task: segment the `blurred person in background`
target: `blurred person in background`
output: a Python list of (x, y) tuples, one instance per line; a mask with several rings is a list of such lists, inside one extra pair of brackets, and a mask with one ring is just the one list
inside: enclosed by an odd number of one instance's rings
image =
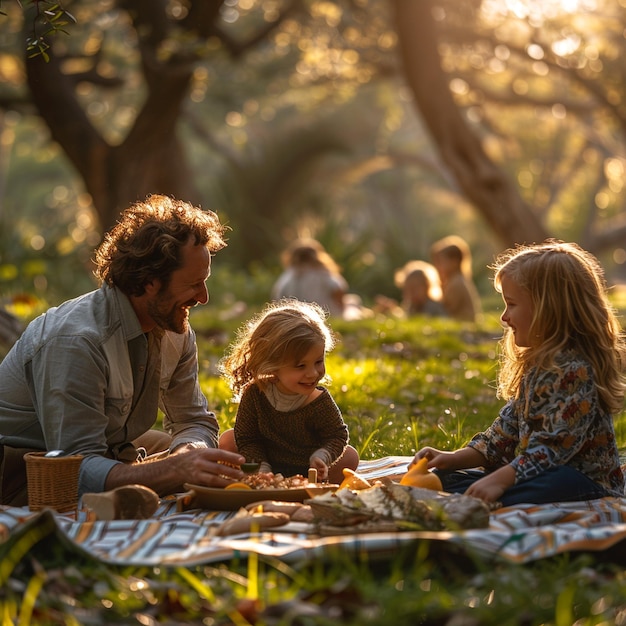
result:
[(281, 259), (284, 270), (273, 286), (271, 294), (272, 300), (280, 300), (286, 298), (292, 298), (305, 302), (312, 302), (318, 304), (333, 317), (344, 317), (346, 310), (346, 303), (345, 298), (348, 288), (348, 283), (341, 274), (338, 266), (319, 241), (311, 238), (302, 238), (293, 241), (283, 253)]
[(416, 315), (437, 316), (445, 316), (446, 313), (441, 301), (441, 288), (439, 276), (435, 267), (426, 261), (418, 260), (411, 260), (394, 272), (394, 284), (401, 292), (401, 301), (382, 295), (376, 296), (375, 311), (387, 315), (391, 315), (398, 318), (411, 317)]
[(469, 246), (463, 238), (455, 235), (451, 235), (434, 242), (430, 250), (432, 262), (439, 274), (442, 292), (442, 303), (446, 313), (451, 318), (457, 320), (475, 322), (482, 310), (480, 299), (472, 275), (472, 258)]

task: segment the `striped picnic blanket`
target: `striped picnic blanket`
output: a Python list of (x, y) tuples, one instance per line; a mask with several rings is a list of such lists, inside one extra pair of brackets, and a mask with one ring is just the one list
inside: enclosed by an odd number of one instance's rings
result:
[[(269, 532), (222, 537), (214, 537), (210, 529), (232, 516), (234, 512), (199, 510), (177, 512), (175, 498), (163, 499), (155, 517), (147, 520), (88, 521), (79, 514), (76, 518), (47, 511), (32, 513), (26, 508), (0, 507), (0, 559), (12, 551), (25, 553), (36, 540), (53, 537), (73, 549), (111, 564), (146, 566), (191, 566), (246, 557), (251, 552), (289, 562), (323, 558), (338, 551), (356, 554), (368, 553), (370, 558), (386, 558), (405, 548), (425, 541), (479, 558), (523, 563), (568, 552), (601, 552), (610, 559), (626, 562), (626, 498), (606, 498), (593, 501), (544, 505), (525, 505), (500, 509), (491, 514), (489, 528), (439, 532), (425, 531), (370, 533), (319, 537), (311, 525), (294, 522)], [(369, 479), (403, 474), (411, 457), (397, 456), (361, 462), (358, 472)]]

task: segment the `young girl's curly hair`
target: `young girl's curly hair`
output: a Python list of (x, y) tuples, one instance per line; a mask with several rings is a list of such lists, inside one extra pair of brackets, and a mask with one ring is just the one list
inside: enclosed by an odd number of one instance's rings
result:
[(622, 409), (626, 384), (623, 371), (625, 352), (624, 336), (614, 309), (609, 301), (603, 269), (596, 258), (576, 244), (550, 239), (540, 244), (516, 246), (500, 254), (493, 265), (495, 289), (501, 292), (503, 276), (507, 276), (530, 294), (533, 308), (529, 334), (533, 339), (531, 347), (517, 347), (510, 327), (505, 329), (501, 343), (501, 364), (498, 381), (498, 396), (509, 399), (517, 396), (522, 378), (530, 367), (556, 368), (556, 355), (570, 348), (586, 359), (591, 365), (602, 406), (613, 414)]
[[(283, 366), (296, 364), (314, 346), (323, 345), (326, 353), (332, 350), (335, 344), (335, 337), (326, 322), (326, 313), (319, 305), (291, 299), (285, 299), (269, 304), (239, 329), (236, 339), (231, 345), (219, 365), (221, 371), (237, 398), (246, 386), (253, 382), (263, 386), (272, 380), (274, 373)], [(319, 382), (328, 382), (328, 377)]]

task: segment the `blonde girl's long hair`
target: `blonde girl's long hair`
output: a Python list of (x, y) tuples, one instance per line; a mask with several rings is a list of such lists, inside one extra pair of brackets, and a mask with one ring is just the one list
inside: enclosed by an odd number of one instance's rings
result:
[[(275, 372), (280, 368), (287, 365), (295, 365), (314, 346), (323, 345), (326, 354), (334, 348), (335, 338), (326, 321), (326, 313), (319, 305), (291, 299), (284, 299), (266, 305), (262, 311), (254, 316), (238, 330), (236, 338), (219, 364), (220, 370), (237, 398), (249, 383), (257, 383), (262, 387), (272, 380)], [(320, 382), (328, 382), (329, 378), (325, 377)]]
[(508, 399), (518, 397), (521, 380), (530, 367), (557, 369), (556, 356), (565, 350), (572, 349), (588, 361), (593, 369), (594, 379), (603, 408), (613, 414), (623, 408), (625, 381), (623, 368), (625, 353), (624, 336), (614, 309), (609, 301), (603, 269), (596, 258), (576, 244), (551, 239), (539, 244), (518, 246), (501, 253), (493, 265), (495, 290), (501, 291), (503, 275), (530, 293), (533, 310), (529, 333), (532, 345), (528, 347), (516, 347), (512, 330), (506, 327), (500, 346), (501, 364), (498, 381), (498, 396)]

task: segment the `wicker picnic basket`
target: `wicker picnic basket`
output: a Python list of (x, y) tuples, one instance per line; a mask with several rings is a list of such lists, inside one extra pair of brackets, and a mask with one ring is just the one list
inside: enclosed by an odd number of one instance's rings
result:
[(82, 455), (74, 455), (54, 457), (45, 457), (46, 452), (30, 452), (23, 455), (26, 465), (28, 500), (29, 508), (34, 511), (51, 508), (59, 512), (65, 512), (76, 510), (78, 505), (78, 481), (80, 465), (83, 458)]

